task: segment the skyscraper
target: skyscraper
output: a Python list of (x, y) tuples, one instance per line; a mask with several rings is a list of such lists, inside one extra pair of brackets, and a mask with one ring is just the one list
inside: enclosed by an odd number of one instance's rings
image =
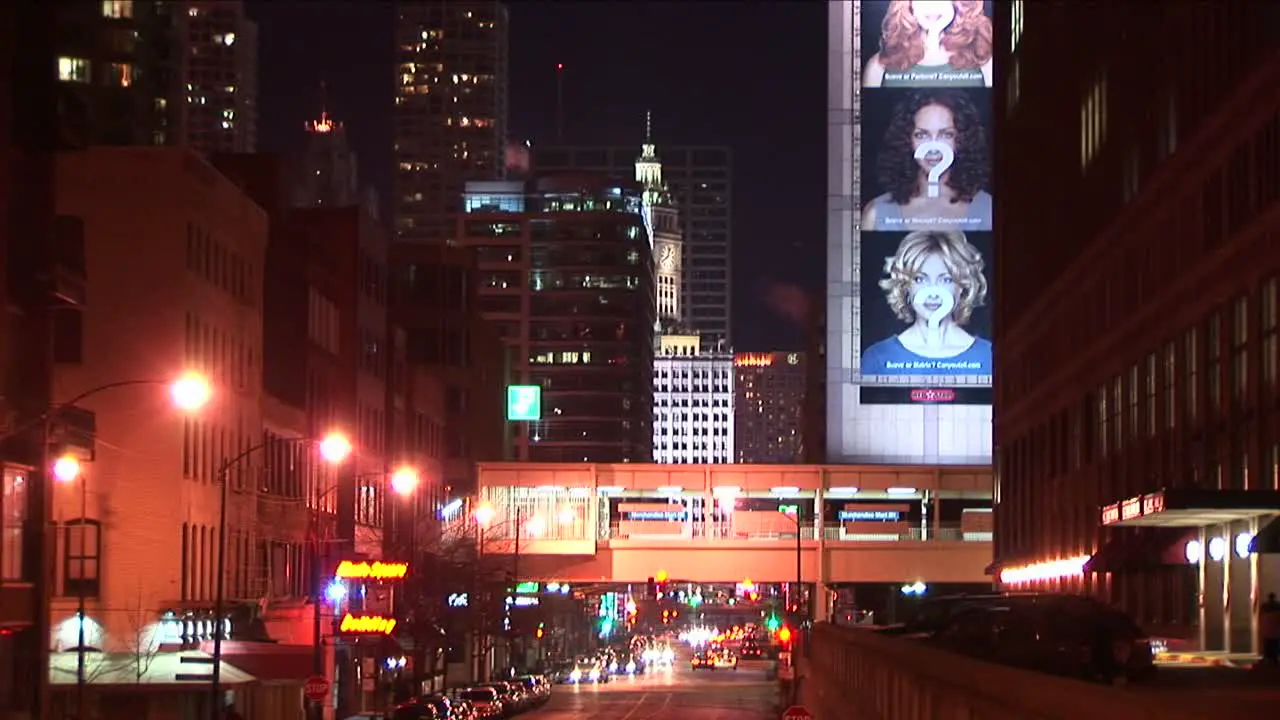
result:
[(807, 381), (805, 354), (796, 352), (773, 352), (769, 353), (737, 353), (733, 361), (735, 370), (734, 437), (738, 463), (798, 463), (803, 450), (802, 429), (802, 412)]
[(635, 160), (635, 178), (644, 190), (645, 219), (652, 240), (657, 286), (657, 317), (662, 331), (680, 328), (682, 324), (682, 287), (683, 234), (681, 226), (679, 210), (663, 177), (663, 166), (651, 136), (651, 116), (646, 112), (646, 133), (640, 156)]
[(293, 205), (297, 207), (346, 207), (363, 204), (373, 217), (378, 217), (378, 207), (372, 188), (367, 188), (362, 192), (359, 183), (357, 155), (350, 149), (344, 124), (332, 118), (327, 111), (322, 110), (319, 119), (305, 123), (304, 129), (307, 134), (307, 141), (294, 170)]
[(653, 332), (656, 319), (652, 250), (643, 219), (642, 189), (634, 182), (578, 173), (540, 178), (529, 182), (475, 182), (468, 184), (458, 235), (474, 251), (479, 269), (479, 307), (484, 316), (498, 327), (513, 356), (512, 383), (541, 387), (541, 419), (511, 424), (516, 433), (514, 459), (551, 462), (649, 462), (651, 455)]
[(508, 14), (504, 3), (492, 1), (452, 2), (433, 0), (399, 3), (395, 35), (397, 49), (396, 90), (393, 128), (397, 166), (395, 178), (395, 241), (425, 243), (453, 242), (467, 181), (500, 179), (503, 171), (507, 117), (507, 60)]
[(179, 116), (174, 102), (177, 79), (173, 55), (179, 51), (173, 29), (173, 17), (180, 7), (177, 3), (140, 2), (110, 0), (103, 2), (62, 3), (58, 8), (54, 31), (59, 101), (65, 143), (72, 145), (165, 145), (181, 141), (174, 133)]
[[(681, 313), (687, 330), (700, 335), (704, 348), (728, 348), (731, 344), (732, 286), (732, 154), (730, 148), (722, 146), (665, 146), (661, 146), (661, 170), (679, 213), (683, 245), (681, 263)], [(632, 173), (636, 161), (634, 146), (534, 146), (533, 167), (538, 175), (569, 171), (582, 171), (613, 176), (626, 176)]]
[(654, 358), (653, 461), (659, 463), (692, 464), (735, 463), (734, 358), (731, 353), (701, 349), (698, 336), (663, 335)]
[[(255, 152), (257, 137), (257, 25), (246, 17), (242, 0), (196, 0), (179, 3), (173, 20), (175, 36), (174, 78), (176, 86), (171, 88), (169, 103), (178, 103), (176, 136), (168, 138), (170, 144), (185, 145), (207, 155), (222, 152)], [(137, 8), (147, 3), (126, 3)]]

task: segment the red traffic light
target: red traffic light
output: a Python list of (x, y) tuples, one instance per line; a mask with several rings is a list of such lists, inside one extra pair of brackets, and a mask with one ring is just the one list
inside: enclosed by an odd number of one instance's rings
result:
[(783, 644), (789, 644), (792, 638), (792, 631), (787, 627), (785, 626), (780, 628), (777, 636), (779, 641)]

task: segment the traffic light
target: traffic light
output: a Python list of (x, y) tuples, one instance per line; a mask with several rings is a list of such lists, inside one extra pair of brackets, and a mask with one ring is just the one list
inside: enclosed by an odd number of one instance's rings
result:
[(535, 634), (537, 639), (543, 639), (545, 632), (545, 623), (539, 623), (538, 627)]
[(783, 626), (778, 631), (777, 636), (780, 643), (785, 647), (789, 647), (792, 639), (792, 632), (789, 627)]
[(669, 610), (663, 610), (662, 615), (662, 624), (670, 624), (671, 614)]
[(770, 614), (767, 618), (765, 624), (767, 630), (771, 632), (778, 632), (781, 625), (779, 618), (775, 614)]

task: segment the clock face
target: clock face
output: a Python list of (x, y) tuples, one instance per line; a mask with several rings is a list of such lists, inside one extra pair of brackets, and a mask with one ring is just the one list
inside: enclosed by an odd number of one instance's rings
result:
[(674, 264), (674, 249), (668, 245), (661, 248), (659, 261), (662, 269), (671, 269)]

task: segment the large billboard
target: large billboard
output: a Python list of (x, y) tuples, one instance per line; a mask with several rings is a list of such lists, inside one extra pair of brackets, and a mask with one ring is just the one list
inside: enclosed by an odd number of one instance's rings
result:
[(927, 464), (987, 464), (991, 459), (992, 303), (994, 299), (991, 92), (993, 68), (992, 3), (979, 0), (868, 0), (831, 4), (830, 45), (832, 118), (848, 110), (847, 123), (831, 123), (832, 205), (829, 209), (828, 332), (828, 448), (831, 461)]

